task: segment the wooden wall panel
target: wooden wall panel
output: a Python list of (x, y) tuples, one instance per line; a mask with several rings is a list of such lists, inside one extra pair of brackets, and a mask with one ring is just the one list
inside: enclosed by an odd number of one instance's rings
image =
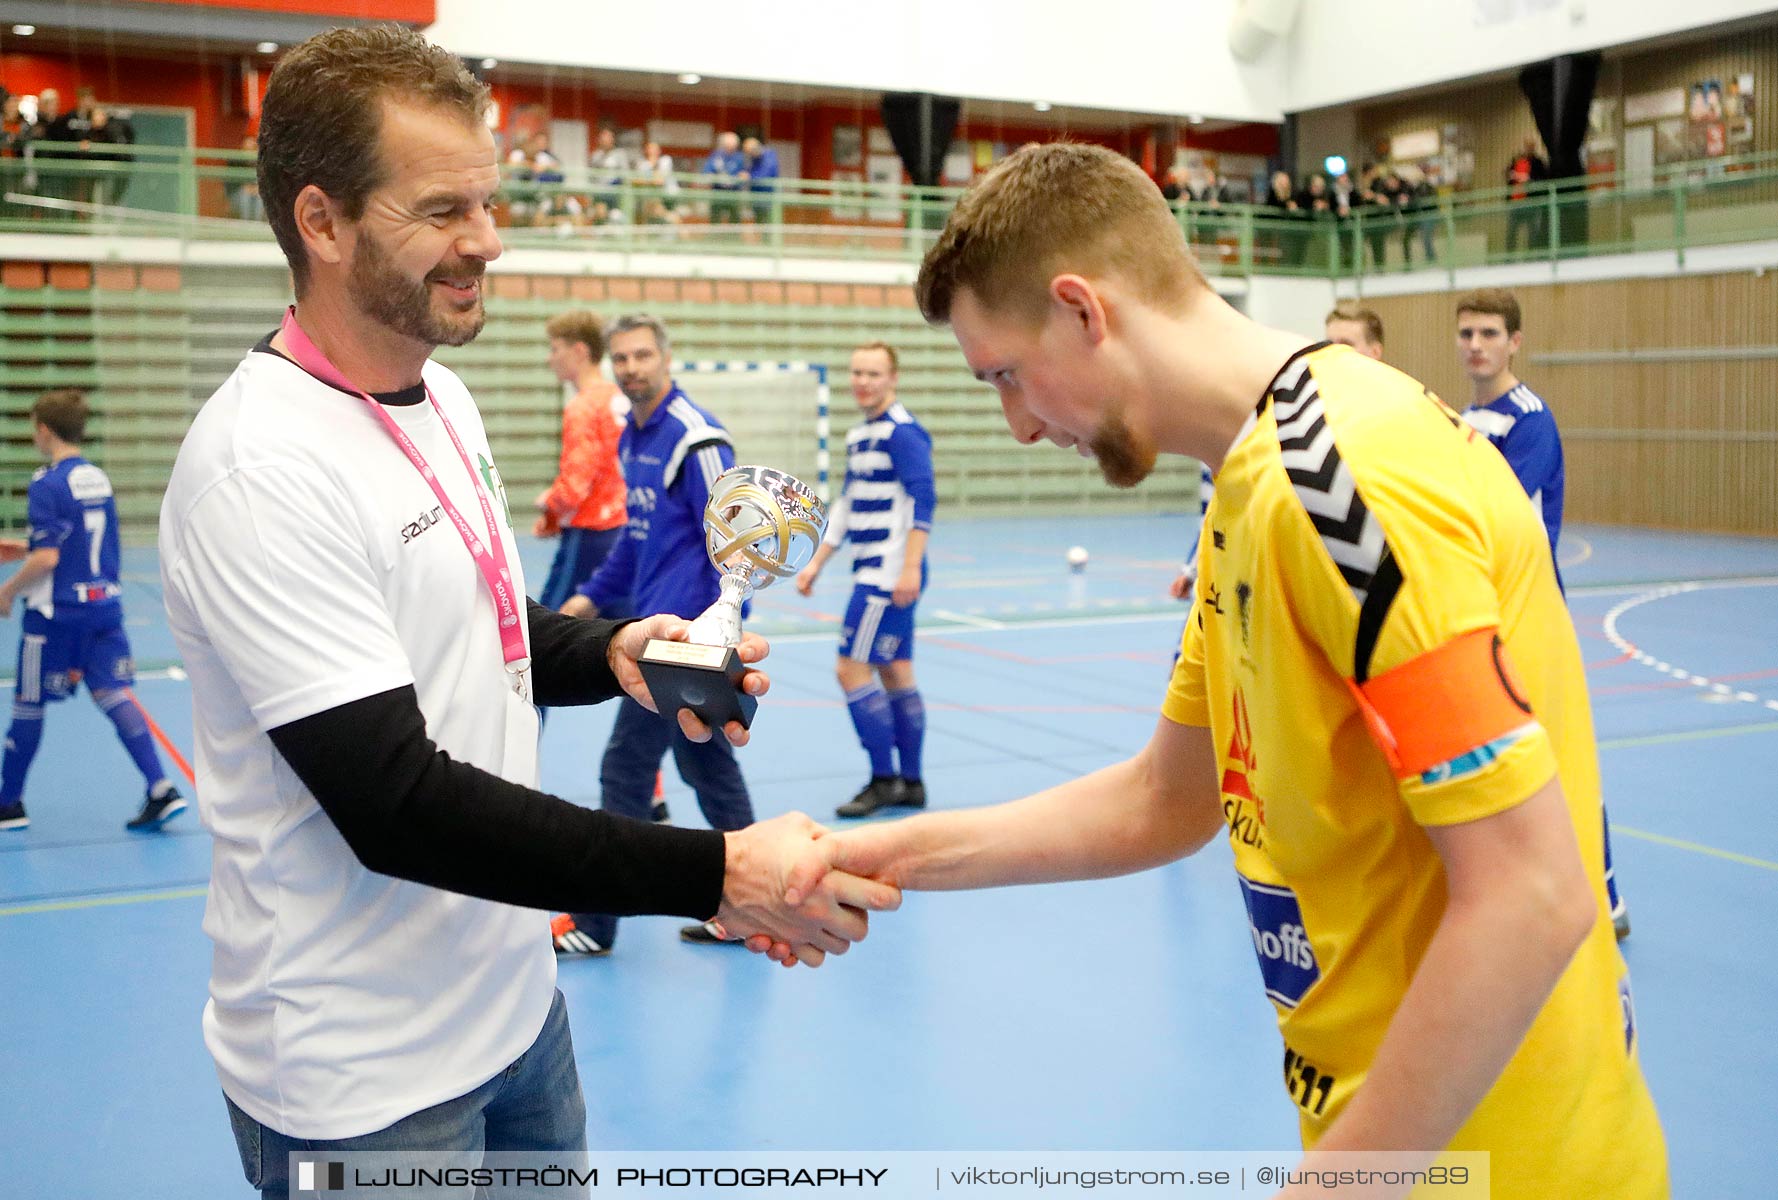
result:
[[(1546, 285), (1515, 289), (1524, 317), (1525, 347), (1516, 365), (1519, 376), (1548, 401), (1563, 430), (1568, 483), (1567, 515), (1571, 520), (1778, 535), (1778, 272), (1732, 274)], [(1456, 408), (1467, 405), (1471, 392), (1458, 360), (1454, 339), (1456, 291), (1367, 299), (1385, 322), (1388, 361), (1420, 379)]]

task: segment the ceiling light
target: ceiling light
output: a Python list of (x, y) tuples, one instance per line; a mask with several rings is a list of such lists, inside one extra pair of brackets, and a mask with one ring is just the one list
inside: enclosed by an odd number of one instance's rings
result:
[(699, 84), (702, 79), (700, 74), (688, 72), (677, 75), (678, 82), (684, 85), (691, 86)]
[(1205, 117), (1199, 113), (1193, 113), (1188, 115), (1188, 120), (1191, 125), (1200, 125), (1204, 123)]
[(483, 70), (491, 70), (498, 66), (498, 59), (494, 57), (486, 57), (481, 60), (480, 65)]
[(279, 44), (273, 41), (262, 41), (256, 44), (256, 51), (261, 54), (275, 54), (279, 49)]
[(12, 26), (12, 33), (17, 36), (26, 37), (34, 35), (36, 31), (36, 26), (28, 24), (16, 24)]
[(1052, 104), (1047, 101), (1038, 101), (1033, 104), (1034, 110), (1038, 112), (1049, 112), (1052, 108)]

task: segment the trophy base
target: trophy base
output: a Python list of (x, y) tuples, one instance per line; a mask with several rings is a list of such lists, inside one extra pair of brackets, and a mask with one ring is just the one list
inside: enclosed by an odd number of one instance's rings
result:
[(758, 705), (758, 699), (741, 691), (741, 681), (747, 670), (734, 647), (702, 645), (650, 638), (637, 662), (660, 714), (676, 720), (678, 709), (688, 708), (720, 735), (721, 728), (733, 719), (749, 730)]

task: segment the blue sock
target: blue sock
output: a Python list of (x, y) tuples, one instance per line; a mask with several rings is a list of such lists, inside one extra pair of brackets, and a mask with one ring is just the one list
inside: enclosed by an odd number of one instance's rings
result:
[(873, 777), (890, 777), (894, 775), (893, 754), (896, 729), (888, 698), (880, 682), (873, 678), (869, 683), (846, 693), (847, 705), (861, 744), (869, 755)]
[(1615, 912), (1621, 900), (1615, 877), (1615, 870), (1612, 856), (1609, 821), (1608, 814), (1604, 814), (1604, 836), (1603, 840), (1604, 856), (1604, 876), (1607, 892), (1609, 911)]
[(44, 708), (41, 704), (14, 702), (13, 719), (6, 738), (3, 760), (0, 760), (0, 804), (12, 804), (21, 800), (26, 775), (39, 746), (43, 727)]
[(921, 755), (926, 722), (923, 700), (916, 687), (887, 693), (894, 720), (895, 741), (899, 757), (901, 777), (911, 781), (920, 781), (922, 772)]
[(165, 780), (164, 771), (141, 709), (129, 694), (122, 690), (106, 690), (94, 693), (94, 700), (112, 721), (119, 737), (151, 789)]

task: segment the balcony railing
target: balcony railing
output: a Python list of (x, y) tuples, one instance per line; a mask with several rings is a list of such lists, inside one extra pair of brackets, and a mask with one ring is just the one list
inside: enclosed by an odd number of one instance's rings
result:
[[(1261, 274), (1324, 278), (1559, 259), (1644, 250), (1686, 251), (1690, 247), (1778, 238), (1778, 154), (1696, 161), (1536, 185), (1521, 199), (1500, 188), (1430, 196), (1398, 210), (1358, 205), (1350, 216), (1281, 213), (1267, 206), (1175, 204), (1177, 219), (1208, 273), (1235, 276)], [(851, 181), (782, 179), (759, 191), (703, 173), (677, 173), (664, 182), (635, 175), (604, 177), (585, 171), (546, 183), (509, 170), (495, 209), (507, 245), (636, 253), (709, 253), (916, 262), (930, 244), (962, 189)], [(33, 143), (24, 157), (0, 159), (0, 232), (141, 235), (264, 241), (269, 236), (254, 187), (252, 156), (241, 151), (128, 146), (82, 153), (75, 144)]]

